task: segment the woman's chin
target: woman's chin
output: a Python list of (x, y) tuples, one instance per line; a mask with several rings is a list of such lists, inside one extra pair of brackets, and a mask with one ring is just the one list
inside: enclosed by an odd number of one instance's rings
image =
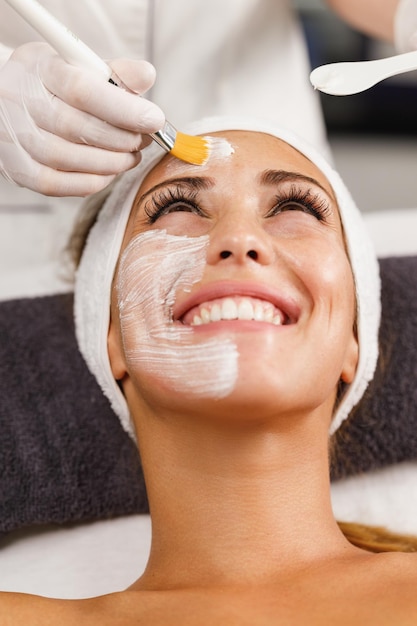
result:
[(271, 418), (279, 412), (279, 407), (283, 408), (283, 404), (290, 406), (294, 398), (289, 396), (284, 399), (277, 380), (273, 381), (260, 380), (254, 373), (247, 372), (247, 376), (239, 375), (236, 380), (232, 389), (224, 393), (219, 392), (216, 385), (203, 391), (198, 385), (192, 388), (184, 389), (171, 384), (166, 378), (152, 379), (147, 378), (141, 386), (139, 393), (135, 392), (136, 398), (135, 404), (139, 406), (138, 415), (143, 414), (143, 407), (156, 414), (187, 416), (192, 420), (201, 419), (234, 423), (256, 421)]

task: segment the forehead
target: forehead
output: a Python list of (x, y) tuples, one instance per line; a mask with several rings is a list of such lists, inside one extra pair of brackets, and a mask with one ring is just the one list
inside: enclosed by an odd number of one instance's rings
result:
[(196, 175), (206, 175), (220, 180), (224, 179), (231, 182), (238, 177), (244, 177), (247, 182), (256, 178), (259, 172), (270, 169), (280, 169), (299, 173), (317, 180), (328, 192), (330, 196), (334, 195), (328, 180), (318, 167), (297, 150), (278, 138), (262, 133), (247, 131), (225, 131), (211, 134), (209, 136), (225, 138), (233, 148), (233, 154), (225, 156), (213, 150), (209, 159), (203, 166), (195, 166), (184, 162), (170, 155), (165, 156), (151, 171), (145, 178), (138, 191), (142, 194), (155, 185), (171, 178)]

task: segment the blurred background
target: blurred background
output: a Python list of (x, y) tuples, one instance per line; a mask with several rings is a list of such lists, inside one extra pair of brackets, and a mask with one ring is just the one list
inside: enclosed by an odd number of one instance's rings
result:
[[(360, 94), (343, 97), (338, 97), (320, 94), (325, 115), (325, 120), (336, 165), (361, 209), (367, 211), (397, 208), (402, 209), (417, 208), (417, 71), (389, 79)], [(295, 4), (300, 12), (308, 43), (312, 68), (327, 63), (339, 61), (353, 61), (377, 58), (394, 55), (394, 48), (366, 37), (351, 29), (328, 9), (321, 0), (296, 0)]]

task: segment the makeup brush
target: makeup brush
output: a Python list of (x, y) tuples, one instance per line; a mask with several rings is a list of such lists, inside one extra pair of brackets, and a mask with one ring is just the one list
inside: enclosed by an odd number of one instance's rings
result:
[[(5, 0), (26, 21), (69, 63), (76, 66), (88, 68), (101, 74), (111, 83), (133, 93), (102, 59), (74, 34), (52, 15), (36, 0)], [(210, 146), (208, 141), (204, 138), (185, 134), (178, 131), (173, 125), (166, 121), (162, 129), (150, 135), (162, 148), (179, 159), (195, 165), (203, 165), (208, 159), (210, 155)]]

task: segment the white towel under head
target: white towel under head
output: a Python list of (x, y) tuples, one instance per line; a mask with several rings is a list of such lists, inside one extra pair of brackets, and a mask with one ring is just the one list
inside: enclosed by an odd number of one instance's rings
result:
[[(75, 321), (77, 338), (81, 353), (127, 432), (133, 436), (133, 429), (126, 401), (112, 374), (107, 349), (107, 338), (110, 315), (111, 285), (132, 204), (138, 189), (145, 176), (166, 153), (154, 144), (144, 150), (141, 164), (120, 177), (106, 201), (88, 237), (76, 278), (75, 291)], [(378, 335), (380, 316), (380, 289), (379, 268), (375, 253), (360, 212), (338, 174), (313, 147), (292, 133), (269, 122), (251, 118), (220, 117), (203, 119), (188, 126), (182, 131), (191, 134), (205, 134), (226, 130), (246, 130), (269, 134), (285, 141), (307, 157), (323, 172), (333, 189), (338, 203), (356, 288), (359, 359), (355, 378), (346, 391), (332, 421), (331, 434), (336, 430), (361, 398), (374, 373), (378, 355)]]

